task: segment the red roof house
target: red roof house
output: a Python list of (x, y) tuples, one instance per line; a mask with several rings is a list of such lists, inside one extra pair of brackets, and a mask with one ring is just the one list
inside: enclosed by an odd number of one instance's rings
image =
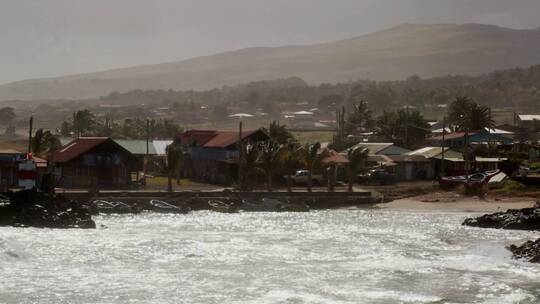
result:
[(79, 137), (53, 152), (52, 161), (54, 164), (59, 185), (65, 187), (73, 187), (84, 188), (95, 187), (118, 188), (124, 188), (130, 185), (131, 181), (131, 173), (140, 170), (141, 165), (137, 158), (127, 150), (110, 138), (104, 137)]

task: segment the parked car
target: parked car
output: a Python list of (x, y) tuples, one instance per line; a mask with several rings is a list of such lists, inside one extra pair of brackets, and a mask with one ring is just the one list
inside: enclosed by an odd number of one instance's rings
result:
[(389, 185), (394, 183), (395, 181), (395, 176), (392, 174), (383, 169), (372, 169), (365, 174), (359, 175), (358, 178), (358, 182), (361, 184), (370, 184)]
[[(292, 182), (293, 180), (293, 184), (307, 184), (308, 182), (308, 175), (309, 171), (307, 170), (299, 170), (292, 176), (291, 177)], [(324, 184), (324, 179), (322, 175), (312, 174), (311, 178), (312, 182), (312, 185), (319, 185)]]

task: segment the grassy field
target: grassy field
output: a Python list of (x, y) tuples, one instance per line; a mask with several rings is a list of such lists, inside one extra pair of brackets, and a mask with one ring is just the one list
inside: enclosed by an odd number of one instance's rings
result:
[(305, 143), (326, 142), (331, 142), (334, 134), (334, 132), (330, 131), (313, 131), (311, 132), (293, 132), (293, 134), (297, 140), (301, 143)]
[[(174, 190), (212, 190), (222, 188), (217, 186), (209, 184), (201, 183), (187, 179), (180, 179), (180, 185), (177, 185), (176, 181), (173, 177), (172, 184)], [(146, 187), (149, 189), (154, 189), (165, 190), (167, 187), (167, 177), (159, 176), (154, 177), (147, 177), (146, 182)]]

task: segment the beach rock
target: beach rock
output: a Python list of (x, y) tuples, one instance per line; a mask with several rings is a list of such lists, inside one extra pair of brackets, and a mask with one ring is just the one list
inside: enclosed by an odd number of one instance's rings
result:
[(519, 259), (524, 259), (532, 263), (540, 263), (540, 239), (533, 241), (528, 241), (519, 246), (515, 245), (511, 245), (506, 248), (513, 253), (514, 258)]
[(75, 202), (66, 202), (63, 198), (54, 196), (49, 196), (33, 193), (8, 193), (10, 203), (0, 205), (0, 226), (30, 227), (45, 228), (96, 228), (96, 224), (92, 219), (89, 210)]
[(487, 214), (476, 218), (467, 218), (462, 224), (465, 225), (475, 227), (500, 229), (519, 230), (523, 230), (540, 231), (540, 208), (534, 207), (535, 208), (514, 209), (510, 209), (505, 212), (500, 212), (491, 214)]

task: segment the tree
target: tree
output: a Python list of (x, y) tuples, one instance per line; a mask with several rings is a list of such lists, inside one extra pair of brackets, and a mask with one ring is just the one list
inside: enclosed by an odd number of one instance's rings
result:
[(287, 130), (286, 125), (282, 125), (277, 122), (278, 121), (274, 121), (269, 125), (268, 129), (264, 128), (263, 130), (267, 133), (271, 140), (278, 143), (283, 145), (288, 144), (291, 140), (295, 139), (294, 138), (293, 134), (289, 131)]
[(71, 132), (73, 131), (73, 127), (69, 122), (65, 121), (63, 122), (62, 123), (60, 129), (60, 133), (63, 137), (67, 137), (71, 136)]
[(16, 133), (16, 126), (13, 124), (11, 124), (6, 127), (4, 135), (5, 134), (7, 136), (14, 136)]
[(374, 121), (372, 117), (372, 112), (369, 108), (368, 104), (364, 100), (360, 100), (357, 104), (352, 104), (352, 112), (348, 113), (347, 117), (346, 126), (346, 131), (349, 133), (361, 132), (372, 128), (374, 124)]
[(285, 148), (282, 154), (282, 158), (281, 163), (283, 167), (283, 170), (287, 177), (287, 191), (292, 193), (292, 188), (291, 181), (292, 183), (291, 175), (293, 174), (300, 168), (302, 159), (302, 148), (297, 146), (293, 143), (289, 143)]
[(31, 145), (32, 151), (35, 154), (41, 156), (58, 148), (61, 146), (59, 139), (55, 136), (48, 130), (44, 130), (40, 128), (35, 133), (32, 137)]
[(0, 122), (3, 124), (9, 124), (16, 118), (16, 114), (14, 113), (14, 109), (11, 107), (2, 107), (4, 108), (0, 108)]
[(183, 160), (184, 152), (178, 144), (174, 142), (166, 147), (166, 167), (168, 182), (168, 186), (167, 191), (172, 192), (172, 178), (176, 173), (177, 180), (177, 184), (179, 184), (179, 174)]
[(368, 160), (369, 150), (361, 147), (355, 147), (357, 148), (352, 148), (347, 151), (347, 154), (349, 162), (347, 166), (348, 178), (348, 191), (353, 193), (353, 184), (357, 173), (363, 171), (365, 167), (365, 162)]
[(280, 168), (280, 163), (281, 157), (283, 150), (283, 146), (273, 141), (270, 141), (265, 144), (261, 145), (258, 161), (259, 167), (265, 174), (267, 178), (267, 190), (272, 192), (272, 181), (275, 171)]
[(386, 138), (389, 141), (398, 141), (407, 146), (422, 139), (424, 139), (415, 137), (413, 134), (409, 134), (409, 128), (428, 129), (429, 125), (426, 121), (421, 113), (417, 111), (410, 111), (406, 109), (401, 109), (395, 112), (384, 112), (377, 120), (377, 126), (379, 130), (379, 134)]
[(74, 131), (76, 132), (77, 136), (80, 136), (92, 130), (95, 125), (96, 121), (95, 119), (95, 115), (87, 109), (83, 109), (85, 110), (80, 110), (75, 112), (73, 115), (73, 123), (72, 121)]
[(308, 192), (312, 192), (312, 187), (313, 179), (312, 177), (313, 171), (320, 168), (322, 161), (327, 155), (327, 151), (320, 152), (321, 146), (319, 142), (313, 144), (307, 144), (302, 148), (301, 153), (301, 161), (305, 168), (308, 172), (308, 176), (307, 187)]
[(449, 108), (448, 117), (449, 122), (454, 125), (457, 131), (476, 130), (480, 130), (486, 128), (494, 128), (494, 122), (491, 118), (490, 107), (479, 105), (470, 98), (462, 96), (463, 97), (457, 97), (451, 104)]

